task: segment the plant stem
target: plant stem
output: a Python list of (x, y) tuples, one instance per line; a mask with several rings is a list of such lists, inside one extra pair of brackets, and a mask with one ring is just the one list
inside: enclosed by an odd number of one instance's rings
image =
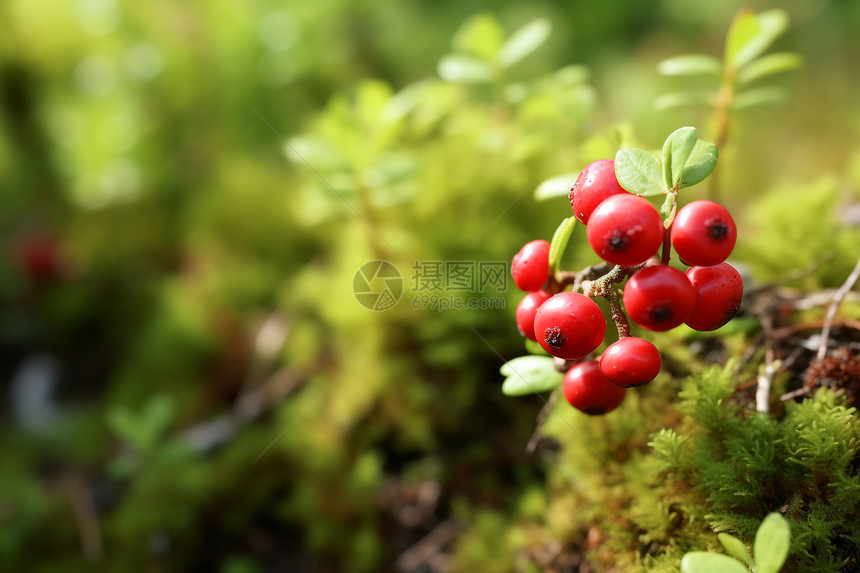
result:
[(621, 307), (618, 297), (618, 292), (616, 289), (612, 289), (604, 295), (609, 304), (612, 318), (617, 328), (619, 339), (625, 338), (630, 336), (630, 327), (626, 315)]
[(677, 186), (668, 193), (667, 201), (671, 201), (671, 207), (669, 213), (664, 221), (664, 231), (661, 258), (661, 264), (665, 265), (669, 263), (671, 256), (671, 230), (677, 211), (677, 200), (678, 188)]
[[(737, 69), (726, 62), (723, 69), (720, 86), (716, 98), (713, 124), (714, 128), (714, 143), (722, 155), (728, 138), (730, 122), (730, 113), (736, 89)], [(708, 200), (717, 201), (719, 196), (719, 172), (715, 171), (710, 180), (707, 193)]]

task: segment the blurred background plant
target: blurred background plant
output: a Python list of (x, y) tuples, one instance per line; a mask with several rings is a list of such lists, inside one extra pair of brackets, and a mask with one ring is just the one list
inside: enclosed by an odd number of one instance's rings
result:
[[(707, 109), (654, 110), (657, 97), (678, 87), (657, 73), (658, 62), (686, 52), (721, 54), (725, 31), (741, 4), (667, 0), (652, 4), (628, 1), (612, 9), (591, 3), (325, 1), (236, 3), (9, 0), (0, 7), (0, 234), (0, 360), (3, 424), (0, 476), (0, 562), (5, 570), (89, 570), (96, 563), (113, 570), (335, 571), (422, 570), (503, 571), (549, 568), (559, 554), (575, 559), (603, 545), (595, 505), (550, 493), (552, 484), (568, 486), (577, 436), (563, 438), (568, 463), (526, 450), (541, 401), (504, 399), (497, 367), (523, 350), (512, 321), (517, 293), (490, 288), (472, 295), (505, 297), (506, 309), (438, 311), (413, 307), (415, 261), (507, 261), (526, 240), (549, 237), (569, 208), (559, 195), (536, 203), (530, 193), (544, 180), (572, 172), (637, 140), (653, 146), (680, 125), (706, 125)], [(856, 260), (860, 171), (856, 24), (860, 24), (860, 7), (850, 2), (796, 2), (783, 4), (792, 24), (772, 48), (802, 54), (803, 69), (776, 77), (792, 94), (781, 106), (750, 110), (732, 124), (721, 193), (742, 227), (737, 256), (759, 281), (815, 266), (794, 284), (813, 289), (839, 286)], [(390, 311), (371, 313), (352, 297), (353, 273), (373, 258), (391, 261), (407, 281), (404, 299)], [(583, 435), (613, 431), (615, 446), (633, 453), (674, 418), (664, 413), (641, 429), (642, 415), (599, 422)], [(681, 339), (673, 375), (693, 371), (709, 358)], [(608, 543), (593, 563), (632, 563), (630, 544)], [(574, 267), (594, 262), (578, 228), (565, 259)], [(599, 460), (586, 448), (581, 470), (600, 478)], [(740, 353), (750, 342), (742, 330), (725, 344)], [(688, 537), (704, 540), (709, 529), (702, 521)], [(651, 403), (665, 405), (669, 377)], [(670, 554), (691, 548), (689, 538)]]

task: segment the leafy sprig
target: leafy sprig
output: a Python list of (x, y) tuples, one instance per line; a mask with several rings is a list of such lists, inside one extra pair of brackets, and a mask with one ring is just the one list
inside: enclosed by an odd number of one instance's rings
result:
[(681, 573), (710, 573), (716, 571), (728, 573), (749, 573), (750, 569), (758, 573), (779, 573), (788, 555), (791, 535), (788, 521), (778, 513), (771, 513), (763, 521), (755, 537), (753, 557), (740, 539), (725, 533), (719, 533), (718, 540), (732, 557), (714, 552), (696, 551), (685, 554), (681, 563)]
[(760, 79), (802, 67), (802, 59), (797, 53), (785, 52), (762, 55), (767, 49), (787, 28), (789, 16), (782, 10), (774, 9), (758, 13), (748, 10), (742, 10), (735, 16), (727, 35), (723, 60), (704, 54), (686, 54), (664, 60), (658, 64), (658, 71), (664, 75), (671, 76), (719, 78), (720, 82), (712, 91), (680, 91), (668, 93), (655, 100), (655, 106), (662, 110), (692, 105), (710, 105), (720, 113), (779, 102), (787, 98), (787, 92), (780, 88), (768, 87), (746, 88)]
[[(665, 232), (662, 261), (667, 264), (669, 253), (669, 234), (677, 207), (677, 194), (680, 189), (690, 187), (706, 179), (716, 169), (719, 153), (715, 144), (699, 139), (696, 127), (682, 127), (668, 136), (659, 157), (646, 150), (635, 148), (627, 148), (617, 151), (614, 162), (616, 178), (622, 187), (630, 192), (643, 197), (667, 195), (662, 210)], [(620, 335), (627, 335), (629, 328), (626, 317), (618, 304), (617, 285), (640, 267), (625, 268), (608, 266), (595, 276), (595, 267), (589, 267), (578, 272), (560, 270), (561, 260), (576, 223), (576, 217), (568, 217), (561, 222), (552, 239), (549, 252), (550, 274), (548, 290), (555, 293), (570, 288), (592, 297), (606, 297), (612, 311), (612, 316)], [(561, 385), (563, 377), (554, 375), (552, 360), (545, 356), (531, 356), (514, 359), (503, 365), (501, 371), (506, 378), (501, 391), (507, 395), (514, 396), (551, 390)], [(577, 173), (549, 179), (539, 185), (536, 194), (542, 198), (568, 193)]]

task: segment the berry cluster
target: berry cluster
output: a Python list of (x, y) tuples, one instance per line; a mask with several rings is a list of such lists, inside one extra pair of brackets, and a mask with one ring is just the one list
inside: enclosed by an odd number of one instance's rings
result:
[[(643, 329), (660, 332), (685, 324), (698, 331), (716, 330), (735, 316), (741, 303), (743, 283), (739, 273), (725, 261), (734, 248), (738, 231), (727, 209), (711, 201), (693, 201), (676, 212), (677, 188), (670, 189), (671, 209), (665, 220), (648, 200), (624, 189), (617, 179), (613, 160), (600, 160), (585, 166), (568, 195), (576, 219), (587, 226), (586, 237), (594, 252), (613, 268), (595, 279), (575, 273), (551, 273), (549, 257), (551, 243), (541, 240), (529, 242), (513, 259), (511, 270), (516, 286), (527, 293), (515, 310), (518, 330), (525, 337), (535, 341), (552, 356), (574, 362), (564, 377), (562, 392), (570, 404), (588, 414), (603, 414), (618, 407), (627, 389), (647, 384), (659, 374), (662, 364), (660, 352), (650, 341), (630, 335), (627, 317)], [(607, 298), (620, 339), (606, 348), (598, 359), (588, 358), (603, 342), (608, 323), (592, 297)], [(668, 265), (672, 247), (688, 269), (684, 272)], [(582, 293), (564, 290), (571, 285)], [(617, 285), (627, 279), (622, 292)]]

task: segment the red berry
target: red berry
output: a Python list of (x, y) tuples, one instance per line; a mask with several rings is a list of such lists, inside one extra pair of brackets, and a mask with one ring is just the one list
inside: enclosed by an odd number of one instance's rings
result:
[(660, 372), (662, 361), (658, 349), (650, 342), (641, 338), (633, 337), (624, 337), (607, 347), (600, 359), (600, 371), (613, 383), (625, 388), (644, 385), (653, 380)]
[(513, 257), (511, 273), (517, 287), (521, 290), (528, 292), (540, 290), (547, 280), (549, 273), (549, 255), (550, 243), (544, 240), (536, 240), (528, 243)]
[(708, 331), (717, 329), (724, 325), (735, 316), (740, 306), (743, 293), (743, 282), (739, 273), (730, 265), (725, 262), (714, 266), (695, 266), (688, 269), (686, 274), (697, 293), (696, 303), (690, 315), (685, 321), (688, 326), (699, 331)]
[(569, 360), (581, 359), (597, 348), (603, 340), (606, 329), (606, 322), (598, 305), (588, 297), (578, 293), (564, 292), (554, 295), (540, 306), (535, 317), (534, 330), (537, 340), (544, 349), (553, 356)]
[(663, 237), (663, 226), (661, 218), (656, 208), (645, 199), (629, 193), (612, 196), (605, 200), (592, 212), (587, 229), (587, 238), (594, 251), (608, 263), (624, 266), (636, 266), (656, 254), (662, 243)]
[(535, 318), (538, 309), (551, 295), (547, 292), (542, 290), (529, 293), (519, 303), (516, 310), (516, 320), (518, 329), (521, 335), (532, 340), (536, 340), (534, 328)]
[(592, 213), (597, 206), (610, 196), (628, 192), (619, 185), (614, 169), (614, 160), (607, 159), (593, 162), (587, 165), (580, 173), (569, 193), (569, 199), (575, 216), (580, 222), (587, 224)]
[(689, 316), (696, 302), (696, 291), (683, 272), (667, 265), (656, 265), (641, 269), (631, 276), (624, 289), (623, 300), (629, 317), (641, 327), (654, 331), (663, 331), (671, 329), (683, 323)]
[(607, 413), (615, 409), (620, 405), (624, 398), (626, 390), (608, 380), (601, 372), (597, 361), (589, 360), (575, 365), (566, 373), (562, 386), (562, 391), (567, 401), (574, 407), (590, 415), (599, 415)]
[(33, 235), (22, 239), (16, 247), (15, 254), (16, 261), (21, 269), (32, 279), (37, 282), (49, 282), (62, 277), (63, 264), (59, 242), (56, 238), (48, 235)]
[(706, 266), (715, 265), (723, 261), (732, 253), (737, 237), (737, 228), (729, 212), (719, 204), (704, 200), (691, 202), (680, 210), (675, 219), (671, 233), (672, 244), (680, 259), (689, 265)]

